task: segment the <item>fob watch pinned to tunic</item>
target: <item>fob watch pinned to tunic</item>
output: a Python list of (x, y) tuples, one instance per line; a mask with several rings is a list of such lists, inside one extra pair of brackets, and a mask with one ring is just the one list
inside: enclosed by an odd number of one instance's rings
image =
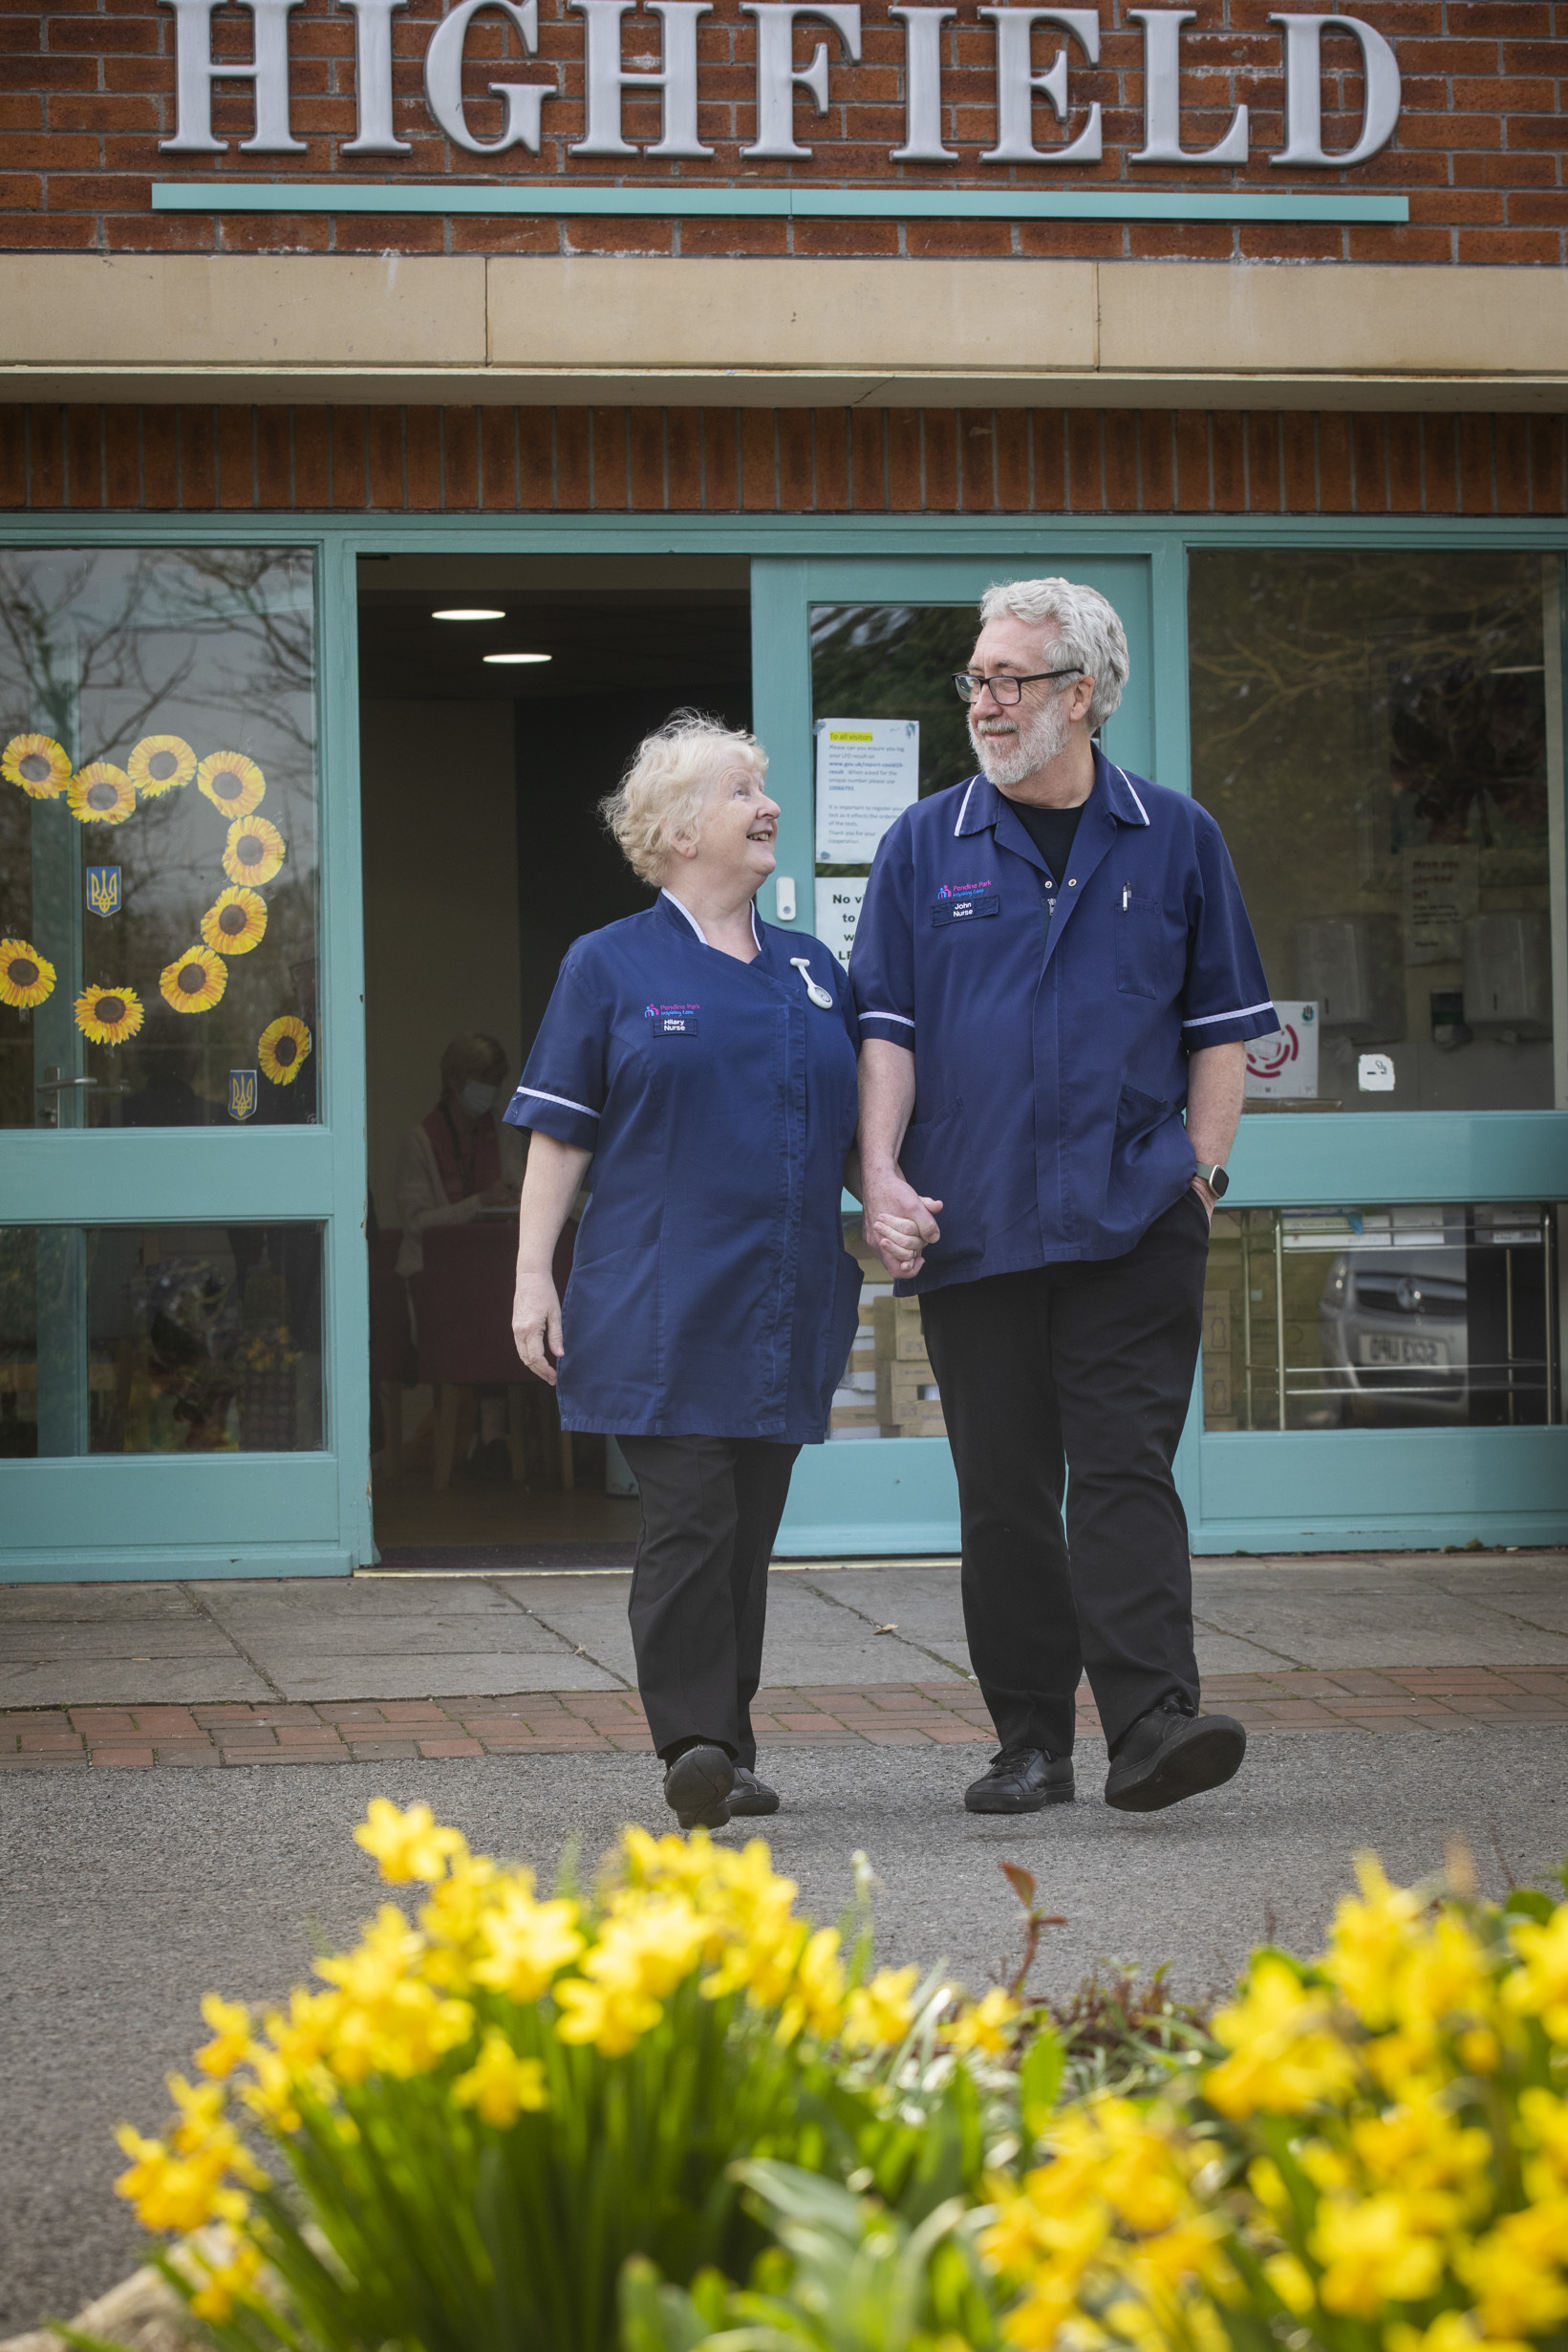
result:
[(812, 1004), (822, 1008), (832, 1009), (835, 1001), (831, 993), (823, 987), (811, 977), (806, 957), (789, 959), (791, 966), (799, 971)]

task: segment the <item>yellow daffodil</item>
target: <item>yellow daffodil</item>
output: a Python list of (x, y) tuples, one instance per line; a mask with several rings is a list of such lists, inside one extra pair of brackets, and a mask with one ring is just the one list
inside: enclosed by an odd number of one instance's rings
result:
[(366, 1821), (352, 1832), (356, 1845), (377, 1861), (381, 1880), (392, 1885), (417, 1880), (432, 1885), (445, 1877), (454, 1859), (467, 1856), (467, 1843), (457, 1829), (437, 1825), (429, 1806), (419, 1802), (403, 1813), (387, 1799), (376, 1797), (369, 1802)]
[(1340, 1993), (1366, 2024), (1377, 2027), (1393, 2021), (1393, 1975), (1406, 1954), (1408, 1933), (1421, 1912), (1421, 1899), (1407, 1890), (1391, 1887), (1375, 1856), (1362, 1852), (1354, 1862), (1362, 1896), (1342, 1898), (1336, 1911), (1325, 1957), (1325, 1966)]
[(492, 2027), (486, 2032), (475, 2065), (454, 2082), (451, 2096), (459, 2106), (473, 2106), (483, 2122), (495, 2128), (507, 2129), (515, 2123), (520, 2112), (543, 2110), (549, 2104), (544, 2066), (537, 2058), (518, 2057), (503, 2033)]
[(238, 2244), (229, 2259), (209, 2269), (203, 2284), (191, 2295), (190, 2309), (197, 2319), (218, 2324), (230, 2318), (237, 2300), (251, 2299), (262, 2266), (260, 2255), (252, 2246)]
[(1000, 1987), (992, 1987), (977, 2003), (965, 2003), (946, 2034), (951, 2046), (960, 2052), (979, 2051), (998, 2056), (1011, 2045), (1021, 2012), (1019, 2003)]
[(913, 1994), (920, 1976), (918, 1967), (911, 1965), (897, 1971), (882, 1970), (865, 1986), (851, 1990), (845, 2007), (842, 2039), (850, 2050), (883, 2048), (902, 2041), (913, 2020)]
[(73, 762), (61, 744), (42, 734), (24, 733), (11, 738), (0, 755), (0, 774), (32, 799), (54, 799), (66, 790), (73, 776)]
[(248, 2056), (251, 2046), (250, 2013), (245, 2004), (226, 2001), (214, 1992), (204, 1996), (201, 2013), (216, 2038), (196, 2052), (195, 2061), (206, 2076), (225, 2081)]
[(1277, 2114), (1300, 2113), (1319, 2101), (1342, 2094), (1355, 2080), (1356, 2066), (1350, 2052), (1332, 2028), (1332, 2012), (1325, 1996), (1305, 1987), (1298, 1971), (1279, 1955), (1264, 1953), (1256, 1961), (1239, 2002), (1217, 2013), (1214, 2022), (1214, 2037), (1234, 2054), (1205, 2076), (1205, 2094), (1221, 2113), (1236, 2120), (1263, 2108)]
[(1568, 1903), (1562, 1904), (1546, 1924), (1526, 1919), (1512, 1922), (1512, 1939), (1522, 1965), (1509, 1979), (1506, 1996), (1509, 2005), (1521, 2015), (1537, 2017), (1548, 2035), (1557, 2043), (1568, 2043)]
[(521, 2004), (537, 2000), (548, 1990), (560, 1973), (579, 1959), (587, 1945), (578, 1928), (579, 1906), (565, 1898), (537, 1903), (532, 1896), (530, 1875), (524, 1873), (499, 1890), (498, 1899), (484, 1910), (476, 1923), (471, 1971), (475, 1983), (505, 1994)]

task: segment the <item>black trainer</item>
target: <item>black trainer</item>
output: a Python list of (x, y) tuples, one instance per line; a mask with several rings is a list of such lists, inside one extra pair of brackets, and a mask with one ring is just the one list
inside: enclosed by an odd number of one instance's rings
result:
[(986, 1772), (965, 1790), (964, 1804), (972, 1812), (1015, 1814), (1037, 1811), (1050, 1804), (1071, 1802), (1074, 1797), (1074, 1769), (1071, 1758), (1054, 1758), (1027, 1745), (1005, 1746), (996, 1755)]
[(734, 1769), (734, 1785), (728, 1800), (730, 1816), (763, 1816), (777, 1813), (780, 1803), (779, 1795), (773, 1788), (760, 1780), (754, 1770), (737, 1764)]
[(664, 1782), (665, 1802), (674, 1810), (682, 1831), (697, 1827), (717, 1828), (727, 1824), (731, 1811), (728, 1800), (737, 1777), (734, 1763), (724, 1749), (715, 1744), (699, 1743), (687, 1748), (667, 1767)]
[(1225, 1715), (1199, 1715), (1189, 1712), (1180, 1699), (1171, 1696), (1135, 1722), (1120, 1742), (1107, 1773), (1104, 1799), (1109, 1807), (1133, 1812), (1149, 1812), (1165, 1808), (1228, 1781), (1237, 1773), (1246, 1752), (1246, 1734), (1240, 1723)]

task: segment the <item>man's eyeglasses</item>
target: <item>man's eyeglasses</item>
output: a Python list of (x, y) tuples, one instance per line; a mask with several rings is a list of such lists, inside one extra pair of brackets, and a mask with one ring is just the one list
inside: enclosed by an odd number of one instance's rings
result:
[(1079, 669), (1065, 669), (1053, 672), (1018, 676), (1007, 674), (989, 676), (969, 671), (953, 674), (955, 686), (960, 701), (971, 706), (988, 686), (999, 706), (1012, 706), (1020, 702), (1022, 686), (1029, 682), (1078, 678), (1085, 674)]

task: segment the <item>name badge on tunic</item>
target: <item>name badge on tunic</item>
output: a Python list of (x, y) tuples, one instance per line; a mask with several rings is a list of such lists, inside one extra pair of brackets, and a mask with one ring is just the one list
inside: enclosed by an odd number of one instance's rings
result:
[(978, 881), (941, 885), (932, 910), (932, 924), (940, 925), (999, 915), (1000, 903), (994, 880), (988, 878)]
[(700, 1007), (696, 1004), (672, 1004), (662, 1005), (650, 1003), (645, 1010), (653, 1036), (694, 1036), (698, 1034), (698, 1018)]

